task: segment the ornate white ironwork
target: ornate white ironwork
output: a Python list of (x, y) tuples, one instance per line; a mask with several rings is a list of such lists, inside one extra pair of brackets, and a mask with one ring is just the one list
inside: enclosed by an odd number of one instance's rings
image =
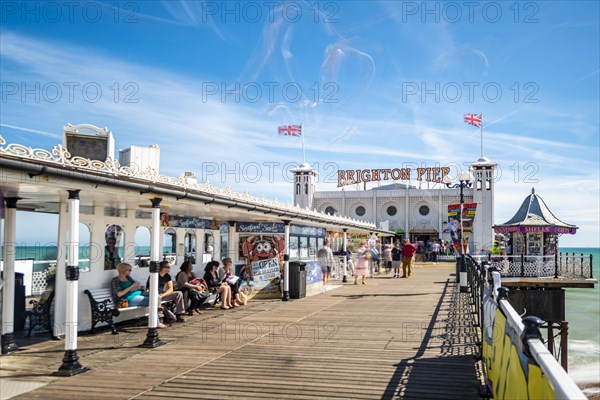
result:
[[(504, 277), (554, 277), (556, 275), (562, 279), (585, 279), (591, 277), (591, 261), (589, 256), (571, 255), (562, 254), (558, 257), (552, 256), (522, 256), (518, 255), (506, 256), (493, 256), (488, 260), (488, 256), (473, 256), (478, 262), (485, 261), (489, 261), (491, 267), (495, 267)], [(555, 265), (558, 260), (558, 267)]]
[[(188, 182), (183, 174), (177, 177), (171, 177), (159, 174), (156, 170), (149, 168), (143, 170), (129, 166), (121, 166), (118, 161), (109, 158), (105, 161), (92, 160), (77, 156), (72, 157), (68, 150), (61, 145), (57, 145), (50, 151), (44, 149), (34, 148), (19, 144), (7, 144), (5, 139), (0, 134), (0, 156), (12, 158), (16, 158), (41, 164), (49, 164), (61, 167), (80, 171), (111, 175), (115, 177), (124, 177), (138, 180), (164, 184), (187, 190), (191, 190), (207, 194), (267, 207), (273, 208), (279, 211), (291, 212), (318, 218), (326, 222), (330, 222), (338, 224), (351, 223), (370, 230), (376, 230), (376, 226), (370, 223), (345, 217), (331, 215), (274, 200), (266, 199), (264, 195), (257, 197), (253, 196), (247, 192), (242, 194), (234, 191), (230, 186), (224, 189), (216, 188), (208, 181), (201, 183)], [(68, 128), (88, 128), (88, 125), (76, 125)]]

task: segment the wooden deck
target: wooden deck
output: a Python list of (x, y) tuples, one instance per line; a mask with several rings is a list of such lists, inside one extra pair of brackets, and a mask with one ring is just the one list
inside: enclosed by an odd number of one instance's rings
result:
[(92, 370), (68, 379), (49, 375), (58, 369), (63, 353), (62, 341), (49, 341), (32, 345), (14, 355), (1, 357), (0, 374), (4, 383), (18, 381), (48, 383), (42, 387), (13, 398), (20, 399), (130, 399), (187, 398), (191, 399), (260, 398), (285, 398), (390, 399), (394, 398), (461, 399), (478, 398), (481, 381), (481, 364), (475, 360), (477, 333), (463, 294), (458, 293), (454, 283), (454, 265), (439, 264), (416, 269), (412, 279), (394, 279), (385, 275), (368, 280), (368, 285), (346, 285), (313, 297), (286, 302), (276, 301), (252, 301), (245, 307), (232, 310), (208, 309), (203, 315), (188, 318), (188, 322), (160, 330), (161, 339), (167, 344), (155, 349), (137, 348), (145, 337), (146, 329), (142, 326), (128, 328), (117, 336), (108, 332), (80, 338), (79, 351), (81, 364)]

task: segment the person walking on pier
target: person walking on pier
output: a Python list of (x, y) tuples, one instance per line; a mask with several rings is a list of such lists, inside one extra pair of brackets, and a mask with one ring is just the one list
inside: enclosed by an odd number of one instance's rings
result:
[(392, 255), (392, 266), (394, 270), (393, 272), (394, 272), (393, 278), (399, 278), (400, 276), (400, 269), (402, 258), (402, 250), (401, 245), (399, 241), (396, 241), (394, 247), (391, 251)]
[(327, 290), (327, 287), (335, 261), (334, 260), (332, 251), (329, 245), (329, 239), (325, 239), (322, 248), (318, 251), (317, 255), (319, 264), (321, 268), (323, 276), (323, 289)]
[(368, 248), (366, 246), (366, 242), (362, 241), (360, 247), (358, 251), (358, 255), (354, 273), (354, 278), (355, 278), (354, 282), (355, 286), (358, 282), (358, 276), (362, 276), (362, 284), (366, 284), (366, 277), (369, 272), (369, 261), (372, 255)]
[(413, 257), (418, 248), (410, 242), (407, 237), (404, 241), (404, 245), (402, 249), (402, 262), (403, 276), (400, 278), (407, 278), (411, 277), (412, 273)]
[(386, 270), (386, 274), (389, 274), (391, 271), (393, 258), (392, 257), (392, 245), (390, 244), (385, 244), (384, 249), (382, 252), (382, 256), (384, 261), (384, 266)]

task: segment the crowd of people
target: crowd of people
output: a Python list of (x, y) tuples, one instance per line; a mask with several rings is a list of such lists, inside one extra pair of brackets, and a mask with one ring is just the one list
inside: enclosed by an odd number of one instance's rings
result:
[[(398, 241), (393, 244), (385, 244), (380, 254), (365, 241), (360, 242), (356, 257), (356, 262), (353, 261), (353, 247), (348, 245), (345, 255), (343, 250), (335, 254), (346, 258), (347, 272), (354, 276), (354, 284), (358, 284), (360, 279), (361, 284), (366, 284), (366, 278), (375, 270), (382, 268), (387, 271), (388, 275), (393, 269), (393, 278), (408, 278), (412, 276), (413, 261), (420, 261), (415, 259), (418, 249), (418, 245), (410, 243), (409, 239), (404, 239), (402, 243)], [(402, 276), (399, 274), (402, 267)]]
[[(193, 265), (191, 261), (184, 261), (175, 277), (171, 275), (171, 265), (168, 261), (164, 261), (159, 264), (158, 283), (159, 303), (168, 302), (172, 304), (171, 310), (160, 306), (163, 316), (157, 328), (166, 328), (165, 321), (186, 322), (184, 315), (202, 314), (201, 306), (211, 294), (215, 294), (221, 304), (220, 308), (225, 310), (247, 304), (247, 295), (240, 289), (241, 279), (232, 272), (232, 264), (231, 258), (224, 258), (221, 267), (219, 261), (209, 261), (205, 267), (203, 278), (197, 277), (193, 270)], [(131, 277), (132, 266), (127, 263), (119, 263), (116, 267), (118, 275), (111, 280), (112, 293), (114, 304), (120, 307), (147, 307), (149, 303), (149, 295), (150, 279), (149, 277), (145, 287)]]
[[(186, 322), (184, 315), (203, 314), (202, 306), (212, 293), (220, 300), (220, 308), (225, 310), (247, 304), (247, 294), (240, 290), (241, 279), (232, 270), (233, 263), (231, 258), (225, 258), (221, 262), (213, 260), (206, 264), (203, 277), (199, 277), (194, 273), (192, 261), (188, 260), (183, 262), (178, 273), (173, 278), (171, 274), (171, 265), (167, 260), (159, 263), (158, 284), (159, 302), (171, 302), (172, 318), (165, 318), (170, 311), (163, 309), (164, 319), (171, 319), (176, 322)], [(405, 238), (402, 243), (397, 241), (393, 244), (386, 244), (380, 255), (367, 240), (360, 242), (354, 263), (352, 247), (348, 246), (344, 255), (343, 251), (335, 253), (346, 258), (348, 271), (354, 276), (354, 284), (367, 284), (366, 279), (373, 271), (373, 266), (382, 267), (389, 273), (393, 272), (393, 278), (409, 278), (413, 275), (413, 262), (436, 261), (439, 254), (448, 254), (453, 251), (452, 244), (447, 241), (418, 241), (414, 244)], [(115, 266), (119, 274), (111, 281), (113, 300), (120, 307), (147, 307), (149, 303), (149, 295), (150, 277), (144, 287), (131, 277), (132, 266), (127, 263), (120, 263)], [(335, 261), (327, 238), (317, 254), (323, 275), (323, 284), (327, 286)], [(162, 328), (166, 325), (161, 321), (157, 327)]]

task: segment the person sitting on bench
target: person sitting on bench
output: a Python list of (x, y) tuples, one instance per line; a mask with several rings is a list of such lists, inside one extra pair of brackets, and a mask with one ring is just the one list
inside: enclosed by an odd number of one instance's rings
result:
[(159, 301), (172, 301), (175, 306), (176, 322), (185, 322), (186, 320), (183, 316), (185, 309), (182, 292), (173, 290), (173, 281), (171, 276), (169, 273), (170, 269), (170, 265), (168, 261), (163, 261), (159, 264), (158, 283)]
[(118, 305), (125, 301), (128, 303), (127, 307), (147, 307), (149, 304), (149, 293), (144, 293), (141, 288), (139, 282), (133, 280), (130, 275), (133, 267), (127, 263), (119, 263), (116, 267), (118, 271), (118, 275), (112, 279), (111, 284), (113, 299), (115, 305)]

